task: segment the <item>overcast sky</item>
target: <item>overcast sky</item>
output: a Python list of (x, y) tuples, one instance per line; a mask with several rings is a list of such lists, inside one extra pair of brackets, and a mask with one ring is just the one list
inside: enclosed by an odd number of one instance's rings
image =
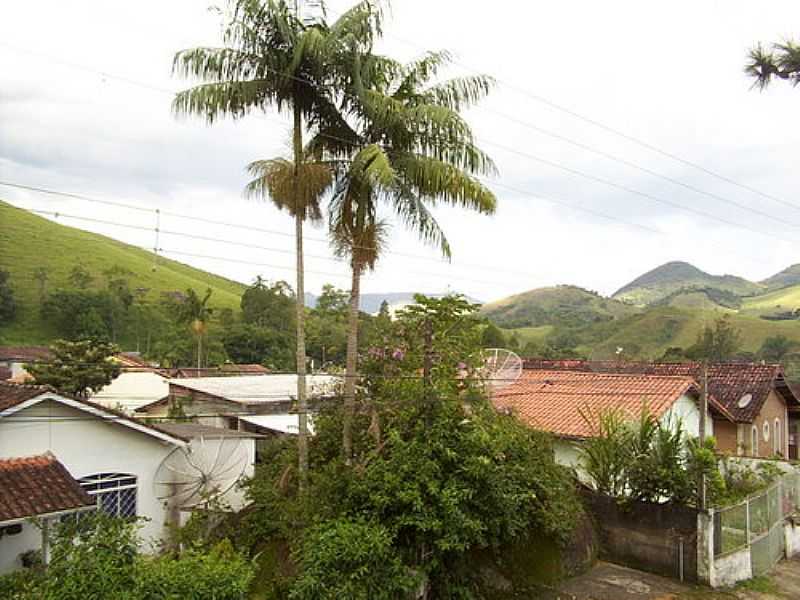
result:
[[(391, 251), (362, 285), (365, 292), (458, 290), (487, 301), (540, 286), (569, 283), (608, 293), (664, 261), (684, 260), (715, 274), (731, 273), (760, 280), (798, 261), (800, 208), (798, 165), (800, 90), (779, 83), (763, 94), (752, 90), (742, 70), (748, 48), (755, 43), (800, 36), (800, 3), (793, 1), (675, 0), (658, 2), (566, 0), (556, 3), (511, 1), (394, 0), (380, 50), (406, 61), (429, 49), (449, 49), (457, 59), (452, 75), (485, 72), (499, 81), (490, 97), (467, 115), (481, 144), (496, 160), (501, 174), (490, 183), (498, 196), (498, 212), (490, 218), (441, 208), (434, 211), (452, 244), (455, 259), (449, 266), (396, 223), (392, 228)], [(197, 119), (176, 120), (170, 112), (171, 93), (185, 85), (169, 75), (175, 50), (219, 42), (220, 17), (208, 10), (209, 0), (142, 1), (130, 3), (66, 0), (5, 3), (0, 14), (0, 180), (273, 231), (268, 233), (161, 216), (162, 230), (224, 239), (234, 243), (203, 241), (162, 232), (158, 244), (169, 257), (246, 282), (257, 276), (293, 281), (292, 221), (266, 204), (242, 199), (248, 161), (288, 153), (288, 117), (274, 113), (209, 127)], [(122, 209), (0, 186), (0, 196), (17, 206), (106, 221), (116, 226), (61, 216), (58, 221), (152, 249), (155, 233), (119, 225), (155, 227), (155, 212)], [(325, 281), (348, 288), (347, 268), (333, 260), (322, 229), (308, 231), (307, 288), (316, 293)], [(669, 158), (575, 115), (625, 133), (687, 162)], [(333, 19), (352, 2), (338, 0), (327, 3)], [(686, 163), (692, 163), (762, 193), (736, 186)]]

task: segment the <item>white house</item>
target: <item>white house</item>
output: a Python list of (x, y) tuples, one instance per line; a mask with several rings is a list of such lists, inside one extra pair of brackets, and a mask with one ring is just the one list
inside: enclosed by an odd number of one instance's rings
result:
[[(297, 374), (268, 374), (268, 375), (185, 378), (169, 380), (169, 397), (138, 408), (136, 414), (153, 418), (158, 418), (178, 414), (189, 416), (201, 424), (238, 429), (239, 418), (254, 415), (283, 415), (288, 420), (297, 419), (293, 409), (297, 387)], [(334, 395), (341, 378), (329, 375), (310, 375), (306, 377), (309, 402)]]
[[(685, 376), (667, 376), (635, 374), (622, 374), (524, 369), (520, 379), (495, 393), (492, 400), (497, 409), (514, 414), (525, 423), (536, 429), (553, 433), (555, 437), (554, 449), (557, 462), (580, 470), (580, 444), (597, 434), (598, 419), (604, 412), (615, 411), (630, 419), (636, 419), (645, 408), (664, 425), (674, 429), (680, 425), (687, 436), (698, 437), (700, 433), (699, 389), (693, 378)], [(706, 436), (712, 436), (714, 424), (712, 417), (730, 418), (729, 413), (712, 398), (706, 420)]]
[[(59, 394), (46, 387), (0, 383), (0, 460), (52, 456), (95, 502), (97, 507), (112, 515), (126, 518), (141, 517), (147, 519), (140, 532), (142, 544), (146, 550), (168, 541), (169, 525), (182, 522), (186, 510), (196, 505), (203, 494), (213, 491), (222, 494), (222, 500), (237, 509), (243, 503), (241, 493), (234, 485), (237, 479), (252, 474), (255, 455), (255, 440), (252, 434), (197, 427), (190, 424), (157, 426), (144, 423), (122, 413), (83, 399)], [(41, 548), (42, 533), (30, 522), (20, 523), (17, 513), (12, 531), (0, 536), (0, 574), (20, 567), (20, 554), (27, 550)], [(14, 502), (13, 490), (0, 488), (0, 506)], [(38, 509), (25, 517), (58, 517)], [(181, 467), (189, 462), (198, 464), (205, 473)], [(50, 482), (43, 478), (34, 487), (48, 489)]]

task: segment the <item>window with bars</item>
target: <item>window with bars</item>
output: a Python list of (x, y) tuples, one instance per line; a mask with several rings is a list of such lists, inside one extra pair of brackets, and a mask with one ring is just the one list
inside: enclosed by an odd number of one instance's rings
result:
[(135, 518), (137, 505), (137, 479), (136, 475), (113, 473), (101, 473), (82, 478), (78, 480), (82, 488), (90, 495), (96, 498), (98, 508), (112, 517), (127, 518)]

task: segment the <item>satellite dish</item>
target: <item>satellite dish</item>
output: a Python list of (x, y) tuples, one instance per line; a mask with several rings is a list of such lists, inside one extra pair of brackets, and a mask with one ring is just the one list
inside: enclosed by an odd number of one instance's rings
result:
[(515, 353), (506, 349), (492, 348), (484, 350), (485, 373), (485, 378), (491, 391), (497, 391), (513, 383), (521, 376), (523, 363), (521, 358)]
[(739, 408), (744, 408), (748, 406), (752, 400), (752, 394), (748, 393), (746, 394), (745, 394), (739, 399), (737, 404)]
[(201, 436), (192, 440), (188, 446), (174, 448), (164, 459), (157, 470), (154, 480), (154, 494), (160, 501), (168, 501), (177, 509), (190, 509), (206, 503), (227, 493), (243, 477), (249, 461), (249, 454), (241, 438), (221, 436), (208, 439)]

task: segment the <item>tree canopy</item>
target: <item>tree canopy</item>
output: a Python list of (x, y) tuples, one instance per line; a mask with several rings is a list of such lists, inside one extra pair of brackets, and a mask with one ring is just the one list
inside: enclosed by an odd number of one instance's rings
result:
[(114, 380), (121, 372), (120, 366), (111, 359), (120, 350), (114, 345), (103, 341), (85, 340), (75, 342), (58, 340), (51, 347), (52, 357), (45, 362), (29, 364), (25, 367), (37, 384), (49, 385), (62, 392), (85, 398), (91, 392), (97, 392)]

